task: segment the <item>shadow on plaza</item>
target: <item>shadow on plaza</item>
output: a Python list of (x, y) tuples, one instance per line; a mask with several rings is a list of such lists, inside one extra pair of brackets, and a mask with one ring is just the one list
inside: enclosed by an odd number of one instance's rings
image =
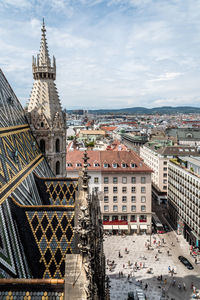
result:
[[(147, 299), (152, 299), (147, 296), (149, 295), (151, 298), (152, 289), (156, 288), (160, 297), (159, 299), (166, 300), (164, 299), (173, 300), (187, 300), (191, 299), (194, 294), (193, 290), (192, 285), (197, 289), (197, 294), (200, 289), (200, 282), (198, 285), (199, 278), (194, 275), (189, 275), (182, 277), (179, 276), (179, 274), (176, 274), (172, 277), (169, 273), (169, 275), (162, 275), (162, 281), (160, 280), (152, 273), (152, 277), (148, 278), (143, 278), (143, 276), (139, 274), (138, 270), (128, 281), (127, 275), (119, 278), (119, 274), (115, 273), (109, 274), (109, 278), (115, 280), (118, 282), (120, 287), (122, 282), (127, 284), (129, 287), (127, 290), (127, 300), (128, 298), (128, 292), (133, 291), (138, 287), (142, 288)], [(112, 280), (110, 282), (110, 288), (112, 291)], [(183, 283), (185, 283), (186, 289), (183, 288)], [(149, 286), (145, 289), (146, 284)], [(181, 286), (181, 288), (178, 287), (179, 283)], [(174, 285), (173, 279), (176, 281)], [(158, 298), (153, 298), (154, 300)], [(199, 297), (195, 299), (200, 299)]]

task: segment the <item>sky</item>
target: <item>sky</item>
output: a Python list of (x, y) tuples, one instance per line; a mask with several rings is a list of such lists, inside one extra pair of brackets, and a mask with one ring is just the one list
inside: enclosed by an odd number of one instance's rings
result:
[(33, 83), (32, 70), (32, 55), (36, 56), (39, 52), (42, 20), (44, 16), (47, 32), (47, 38), (50, 56), (56, 56), (57, 72), (56, 83), (63, 109), (75, 109), (124, 108), (141, 106), (149, 108), (163, 106), (193, 106), (200, 107), (200, 0), (194, 0), (0, 0), (0, 66), (23, 106), (28, 102)]

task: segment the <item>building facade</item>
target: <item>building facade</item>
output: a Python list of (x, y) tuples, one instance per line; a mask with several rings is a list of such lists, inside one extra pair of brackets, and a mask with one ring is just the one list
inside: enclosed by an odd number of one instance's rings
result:
[[(182, 160), (180, 158), (176, 159), (171, 159), (169, 163), (168, 176), (168, 206), (169, 214), (170, 218), (174, 225), (176, 229), (178, 234), (182, 234), (188, 242), (191, 245), (199, 247), (200, 245), (200, 180), (200, 174), (194, 173), (191, 169), (189, 162), (190, 158)], [(196, 164), (200, 166), (199, 159)], [(193, 163), (194, 166), (194, 160)]]
[(65, 176), (66, 148), (66, 119), (65, 114), (62, 110), (60, 102), (55, 83), (56, 75), (56, 62), (53, 56), (53, 64), (50, 60), (46, 38), (46, 29), (43, 21), (40, 51), (37, 59), (33, 57), (32, 67), (34, 82), (28, 106), (28, 112), (27, 116), (33, 133), (53, 172), (58, 176)]
[[(146, 166), (139, 156), (134, 151), (88, 151), (89, 160), (88, 161), (88, 173), (90, 176), (90, 180), (89, 184), (90, 190), (99, 193), (100, 205), (103, 218), (104, 229), (112, 231), (114, 233), (126, 232), (130, 233), (151, 232), (151, 174), (152, 170)], [(80, 158), (82, 155), (82, 151), (75, 150), (67, 153), (66, 167), (68, 176), (73, 177), (77, 177), (81, 166)]]
[(168, 158), (158, 153), (156, 150), (144, 145), (144, 146), (140, 148), (140, 154), (141, 158), (143, 158), (144, 162), (153, 170), (152, 177), (152, 196), (159, 204), (162, 203), (166, 203), (167, 199), (168, 179)]
[(168, 163), (170, 159), (178, 156), (183, 157), (188, 156), (200, 156), (199, 152), (198, 147), (194, 147), (179, 145), (174, 146), (170, 145), (171, 141), (153, 141), (146, 144), (140, 149), (140, 155), (144, 160), (144, 161), (149, 167), (153, 169), (152, 180), (152, 197), (156, 200), (158, 204), (165, 203), (167, 202), (168, 182)]

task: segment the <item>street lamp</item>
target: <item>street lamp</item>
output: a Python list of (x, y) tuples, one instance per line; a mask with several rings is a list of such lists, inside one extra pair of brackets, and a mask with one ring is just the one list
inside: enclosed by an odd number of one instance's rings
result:
[(152, 225), (151, 224), (149, 225), (148, 226), (150, 233), (150, 248), (151, 246), (151, 235), (152, 229)]

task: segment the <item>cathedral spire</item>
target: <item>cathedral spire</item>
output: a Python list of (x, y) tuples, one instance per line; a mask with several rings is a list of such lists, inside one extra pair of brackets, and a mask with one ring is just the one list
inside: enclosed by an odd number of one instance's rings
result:
[(46, 37), (46, 31), (44, 19), (43, 17), (43, 22), (41, 30), (42, 32), (40, 48), (39, 59), (39, 66), (44, 66), (51, 67), (51, 65), (48, 49)]
[(38, 56), (37, 54), (37, 58), (33, 57), (32, 61), (33, 77), (35, 79), (40, 79), (38, 78), (44, 79), (42, 78), (47, 78), (55, 80), (56, 78), (56, 63), (54, 55), (53, 58), (53, 64), (51, 64), (51, 60), (49, 54), (47, 43), (46, 34), (46, 29), (44, 19), (43, 17), (43, 21), (41, 30), (42, 34), (41, 35), (40, 50)]
[(65, 114), (63, 113), (60, 101), (55, 82), (56, 76), (56, 65), (54, 56), (52, 65), (49, 54), (46, 37), (46, 30), (44, 20), (43, 20), (41, 31), (42, 31), (40, 47), (40, 51), (37, 58), (33, 57), (32, 64), (34, 82), (28, 106), (28, 112), (33, 133), (46, 156), (52, 168), (56, 175), (64, 175), (66, 167), (65, 161), (66, 159), (66, 125)]

